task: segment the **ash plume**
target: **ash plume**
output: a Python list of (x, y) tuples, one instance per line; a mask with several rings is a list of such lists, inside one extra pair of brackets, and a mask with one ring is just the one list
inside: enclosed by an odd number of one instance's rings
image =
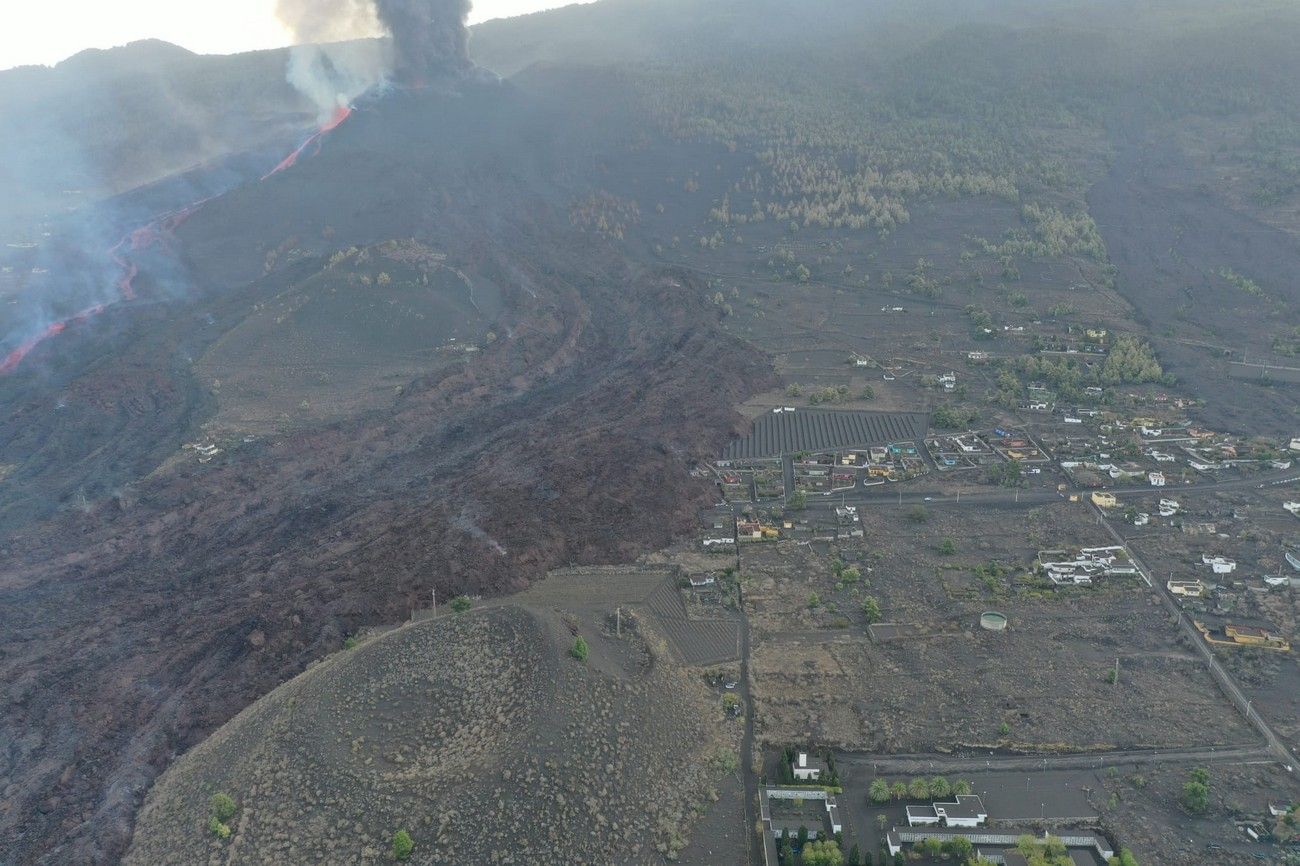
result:
[[(277, 0), (277, 15), (299, 42), (290, 58), (290, 82), (314, 102), (324, 118), (388, 77), (402, 85), (419, 86), (438, 78), (463, 74), (473, 68), (468, 55), (468, 31), (465, 23), (472, 4), (469, 0)], [(374, 42), (373, 36), (388, 35), (388, 43)]]
[(466, 21), (471, 8), (471, 0), (375, 0), (375, 9), (380, 21), (393, 40), (395, 51), (395, 74), (400, 83), (421, 84), (434, 77), (465, 72), (472, 67), (468, 54), (468, 33)]

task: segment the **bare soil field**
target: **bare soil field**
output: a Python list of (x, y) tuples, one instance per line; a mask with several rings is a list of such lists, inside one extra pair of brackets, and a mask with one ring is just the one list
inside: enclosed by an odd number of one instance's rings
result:
[[(773, 746), (808, 740), (855, 750), (916, 752), (973, 748), (1037, 752), (1252, 743), (1255, 735), (1231, 709), (1187, 647), (1179, 646), (1174, 627), (1144, 584), (1135, 578), (1110, 578), (1095, 587), (1054, 588), (1029, 573), (1035, 550), (1053, 546), (1106, 544), (1107, 540), (1081, 507), (1064, 503), (1026, 511), (933, 508), (924, 524), (908, 519), (909, 508), (861, 508), (866, 542), (831, 551), (800, 545), (751, 546), (741, 551), (746, 603), (753, 633), (752, 672), (758, 739)], [(905, 625), (900, 638), (877, 644), (868, 637), (861, 603), (874, 598), (884, 622)], [(1000, 634), (980, 629), (979, 615), (990, 608), (1009, 616), (1010, 627)], [(860, 582), (838, 582), (830, 567), (834, 555), (860, 569)], [(1117, 659), (1121, 670), (1118, 684), (1107, 681)]]
[(1251, 840), (1241, 827), (1246, 824), (1271, 826), (1275, 819), (1268, 815), (1268, 805), (1285, 807), (1300, 798), (1300, 787), (1293, 776), (1272, 761), (1255, 764), (1215, 764), (1209, 767), (1209, 807), (1203, 815), (1189, 814), (1178, 801), (1193, 766), (1169, 765), (1118, 768), (1099, 774), (1100, 783), (1089, 797), (1101, 812), (1103, 826), (1115, 832), (1135, 853), (1141, 863), (1156, 866), (1182, 866), (1194, 863), (1233, 864), (1282, 863), (1279, 846)]
[(667, 644), (684, 665), (704, 666), (737, 661), (739, 654), (739, 619), (731, 610), (713, 605), (706, 615), (695, 615), (687, 607), (677, 584), (680, 578), (676, 569), (662, 567), (612, 566), (565, 569), (552, 572), (547, 579), (516, 597), (518, 601), (572, 612), (590, 623), (615, 628), (616, 607), (625, 617), (637, 612), (652, 621), (653, 628), (667, 640)]
[[(511, 604), (412, 624), (333, 655), (256, 703), (178, 761), (154, 786), (143, 810), (125, 863), (386, 863), (392, 833), (405, 828), (416, 842), (411, 863), (657, 863), (682, 846), (694, 820), (713, 801), (736, 744), (718, 703), (699, 677), (676, 664), (655, 632), (644, 622), (615, 638), (586, 631), (592, 654), (586, 665), (568, 656), (572, 626), (550, 611)], [(212, 793), (225, 792), (239, 805), (225, 841), (207, 829)]]

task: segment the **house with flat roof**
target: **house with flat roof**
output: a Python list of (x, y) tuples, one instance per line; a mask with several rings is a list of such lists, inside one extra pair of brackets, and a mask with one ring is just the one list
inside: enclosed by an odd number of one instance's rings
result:
[(826, 763), (818, 758), (802, 751), (797, 753), (792, 761), (792, 774), (795, 779), (801, 781), (816, 781), (821, 779), (828, 769)]
[(1176, 580), (1172, 579), (1167, 582), (1167, 588), (1172, 595), (1193, 598), (1198, 598), (1203, 597), (1206, 593), (1206, 587), (1199, 579), (1195, 580)]
[(940, 825), (950, 827), (978, 827), (989, 818), (979, 795), (971, 795), (957, 795), (954, 802), (935, 802), (928, 806), (908, 806), (906, 810), (909, 826), (925, 826)]

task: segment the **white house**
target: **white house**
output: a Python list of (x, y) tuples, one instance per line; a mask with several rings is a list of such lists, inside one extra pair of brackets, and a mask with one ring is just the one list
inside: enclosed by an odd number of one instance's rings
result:
[(1203, 554), (1202, 559), (1203, 564), (1210, 565), (1214, 574), (1230, 574), (1236, 570), (1237, 564), (1234, 560), (1219, 556), (1211, 557)]
[(1154, 471), (1148, 473), (1148, 480), (1151, 486), (1156, 487), (1162, 487), (1166, 486), (1166, 479), (1163, 473), (1164, 472)]
[(814, 781), (820, 779), (826, 766), (821, 760), (809, 756), (808, 752), (798, 752), (792, 763), (792, 772), (795, 779), (801, 781)]
[(979, 795), (956, 795), (955, 802), (945, 803), (935, 802), (930, 806), (907, 806), (906, 813), (910, 826), (934, 826), (961, 827), (968, 828), (980, 826), (987, 820), (988, 814)]

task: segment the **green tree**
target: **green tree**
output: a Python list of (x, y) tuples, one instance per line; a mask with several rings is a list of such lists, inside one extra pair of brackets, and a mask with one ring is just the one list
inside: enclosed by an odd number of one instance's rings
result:
[(835, 841), (828, 839), (826, 840), (810, 842), (801, 849), (801, 860), (802, 866), (844, 866), (844, 856), (839, 846)]
[(859, 845), (855, 843), (851, 848), (845, 862), (845, 866), (861, 866), (862, 857)]
[(394, 859), (401, 861), (407, 860), (410, 856), (414, 848), (414, 842), (408, 831), (403, 829), (396, 832), (392, 838), (392, 852)]
[(956, 859), (960, 863), (966, 862), (974, 852), (974, 847), (970, 840), (964, 837), (956, 837), (946, 841), (943, 846), (945, 854)]
[(891, 784), (890, 789), (891, 797), (896, 800), (902, 800), (907, 798), (908, 794), (908, 787), (905, 782), (899, 781)]
[(231, 834), (231, 828), (214, 814), (210, 816), (208, 824), (208, 830), (220, 839), (224, 840), (229, 838)]
[(952, 789), (953, 795), (968, 795), (972, 793), (972, 786), (970, 782), (965, 780), (959, 780), (953, 783)]
[(890, 792), (888, 783), (882, 778), (877, 777), (870, 784), (868, 793), (870, 800), (874, 803), (885, 803), (889, 801), (890, 797)]
[(866, 596), (861, 603), (861, 607), (868, 624), (873, 624), (880, 621), (882, 615), (878, 600), (873, 596)]
[(913, 799), (927, 799), (929, 796), (929, 784), (927, 780), (923, 778), (913, 778), (908, 785), (908, 790), (909, 796)]
[(807, 505), (807, 495), (805, 491), (801, 490), (796, 490), (789, 496), (788, 506), (791, 510), (798, 511), (806, 510)]
[(1023, 471), (1020, 463), (1013, 461), (990, 465), (986, 470), (985, 474), (987, 483), (1009, 488), (1019, 487), (1023, 482)]
[(1180, 798), (1180, 802), (1189, 813), (1196, 814), (1204, 814), (1209, 808), (1209, 787), (1204, 783), (1193, 780), (1189, 780), (1184, 784)]
[(212, 795), (209, 802), (212, 813), (218, 821), (225, 822), (230, 820), (235, 814), (237, 810), (237, 806), (235, 802), (228, 794), (218, 792)]
[(578, 635), (575, 639), (570, 651), (570, 655), (581, 662), (586, 662), (589, 655), (589, 646), (582, 636)]
[(452, 610), (457, 613), (462, 613), (468, 610), (472, 607), (472, 601), (467, 595), (460, 595), (453, 598), (450, 603)]
[(952, 788), (950, 782), (944, 777), (935, 777), (930, 780), (929, 787), (930, 797), (937, 799), (950, 797), (952, 793)]
[(807, 598), (807, 605), (810, 609), (814, 609), (820, 606), (821, 602), (818, 592), (812, 591)]

